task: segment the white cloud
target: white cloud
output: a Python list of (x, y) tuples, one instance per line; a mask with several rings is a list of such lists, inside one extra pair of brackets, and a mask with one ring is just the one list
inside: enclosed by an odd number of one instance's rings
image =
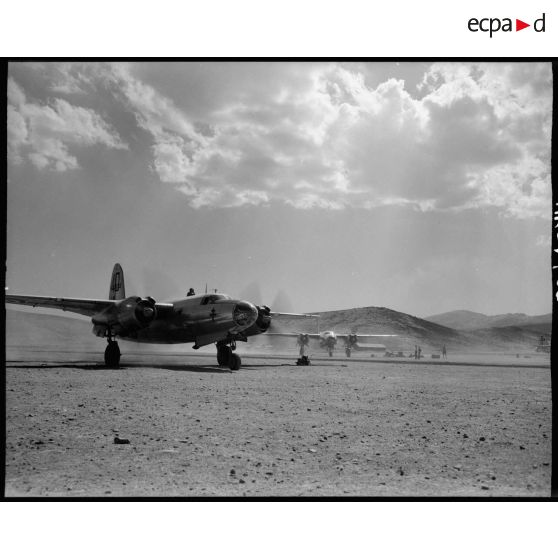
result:
[(541, 160), (534, 157), (525, 157), (518, 163), (500, 165), (486, 170), (484, 174), (472, 174), (470, 186), (476, 194), (466, 207), (486, 207), (491, 206), (500, 207), (508, 215), (521, 218), (538, 217), (551, 217), (551, 201), (552, 196), (549, 170)]
[(154, 144), (152, 148), (154, 156), (153, 168), (162, 182), (182, 182), (193, 173), (192, 163), (185, 151), (185, 141), (179, 136), (165, 138), (160, 136), (160, 141)]
[(77, 159), (69, 154), (63, 142), (57, 139), (51, 138), (39, 138), (35, 143), (35, 147), (36, 151), (28, 153), (28, 156), (32, 163), (40, 170), (48, 168), (52, 168), (59, 172), (78, 168)]
[(88, 89), (93, 83), (93, 78), (90, 74), (92, 63), (59, 62), (51, 62), (47, 63), (35, 62), (28, 62), (26, 63), (18, 63), (17, 66), (29, 69), (37, 76), (38, 75), (44, 78), (48, 82), (50, 90), (57, 93), (72, 95), (85, 95)]
[(195, 208), (210, 207), (218, 206), (227, 208), (238, 207), (246, 205), (260, 205), (265, 204), (269, 201), (269, 197), (265, 192), (249, 190), (238, 190), (232, 187), (224, 186), (219, 188), (207, 187), (201, 189), (197, 189), (189, 185), (185, 185), (177, 188), (180, 191), (191, 198), (190, 205)]
[[(300, 209), (313, 208), (333, 209), (405, 205), (421, 211), (458, 211), (471, 208), (498, 207), (502, 214), (519, 218), (547, 217), (550, 200), (550, 136), (552, 93), (550, 64), (522, 63), (447, 63), (430, 65), (416, 95), (399, 79), (387, 79), (372, 88), (358, 66), (333, 63), (291, 64), (168, 65), (159, 71), (132, 63), (69, 65), (52, 72), (52, 86), (59, 91), (84, 91), (96, 81), (101, 82), (134, 114), (139, 127), (149, 133), (153, 158), (151, 168), (161, 181), (178, 187), (193, 207), (231, 206), (279, 201)], [(86, 115), (60, 99), (33, 117), (34, 127), (30, 128), (30, 118), (9, 114), (12, 144), (24, 144), (41, 123), (57, 133), (55, 137), (66, 145), (64, 122), (71, 121), (70, 129), (83, 129)], [(204, 111), (197, 111), (195, 103), (181, 101), (189, 90), (199, 97), (207, 92)], [(110, 145), (111, 130), (96, 123), (96, 140)], [(58, 146), (50, 146), (50, 153), (58, 153), (60, 164), (71, 168), (71, 161)], [(188, 83), (188, 75), (194, 76), (200, 82)], [(45, 164), (37, 156), (35, 164)]]
[[(162, 181), (187, 181), (190, 186), (185, 192), (194, 206), (230, 203), (229, 196), (215, 193), (221, 188), (261, 193), (257, 198), (237, 196), (237, 200), (279, 200), (301, 209), (312, 208), (340, 209), (349, 206), (409, 205), (421, 211), (448, 210), (495, 206), (507, 215), (524, 218), (546, 215), (550, 196), (549, 155), (550, 74), (548, 65), (536, 67), (540, 85), (538, 98), (532, 99), (532, 88), (519, 79), (514, 65), (493, 66), (452, 64), (434, 67), (425, 79), (429, 91), (420, 99), (413, 98), (401, 80), (387, 80), (374, 89), (367, 88), (360, 74), (330, 64), (315, 70), (305, 89), (290, 89), (288, 82), (283, 82), (280, 93), (234, 101), (213, 114), (212, 135), (199, 140), (192, 132), (193, 124), (174, 132), (177, 137), (188, 137), (189, 142), (164, 139), (155, 131), (155, 166)], [(168, 107), (168, 103), (154, 100), (154, 105)]]
[(19, 164), (22, 162), (22, 158), (19, 153), (19, 147), (27, 142), (28, 134), (27, 126), (24, 118), (13, 106), (9, 105), (7, 111), (7, 129), (8, 151), (13, 161)]
[(21, 164), (26, 156), (37, 168), (63, 171), (79, 167), (76, 157), (69, 154), (68, 149), (71, 145), (89, 146), (99, 144), (115, 149), (127, 149), (127, 145), (123, 143), (116, 132), (93, 110), (72, 105), (64, 99), (56, 98), (49, 104), (41, 104), (28, 101), (23, 90), (11, 77), (8, 81), (8, 157), (14, 164)]
[(324, 197), (317, 194), (309, 193), (305, 193), (291, 199), (288, 199), (286, 203), (298, 209), (310, 209), (314, 208), (336, 210), (340, 210), (344, 208), (344, 203), (332, 200), (324, 199)]
[(152, 87), (136, 79), (131, 75), (128, 64), (113, 64), (111, 70), (122, 92), (135, 113), (141, 127), (149, 131), (156, 137), (164, 136), (166, 132), (173, 132), (184, 137), (188, 137), (198, 142), (203, 141), (201, 136), (196, 132), (194, 127), (187, 117), (177, 108), (171, 100), (160, 94)]

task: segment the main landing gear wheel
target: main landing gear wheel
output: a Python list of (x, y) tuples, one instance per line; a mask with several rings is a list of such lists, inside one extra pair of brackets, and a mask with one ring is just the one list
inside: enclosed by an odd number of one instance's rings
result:
[(117, 368), (119, 365), (121, 353), (118, 344), (115, 340), (109, 340), (105, 351), (104, 358), (106, 367)]
[(333, 355), (333, 351), (330, 347), (328, 350), (329, 357), (332, 357)]
[(346, 355), (347, 357), (351, 357), (351, 349), (347, 347), (345, 350)]
[(229, 365), (230, 360), (233, 353), (231, 347), (227, 346), (217, 346), (217, 361), (220, 366), (225, 366)]
[(241, 359), (239, 355), (231, 352), (231, 354), (229, 362), (229, 367), (231, 371), (235, 371), (240, 369), (241, 365)]
[(240, 356), (233, 352), (236, 348), (236, 341), (233, 339), (227, 339), (226, 341), (222, 341), (217, 344), (217, 361), (220, 366), (228, 366), (231, 371), (239, 370), (241, 366), (241, 361)]

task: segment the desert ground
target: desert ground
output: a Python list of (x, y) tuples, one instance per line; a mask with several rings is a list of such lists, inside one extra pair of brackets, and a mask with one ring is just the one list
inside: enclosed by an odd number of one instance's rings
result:
[[(6, 385), (6, 497), (151, 497), (271, 497), (352, 496), (545, 497), (550, 495), (551, 455), (551, 393), (548, 357), (503, 362), (498, 366), (461, 362), (329, 358), (313, 358), (311, 366), (295, 366), (295, 357), (243, 356), (242, 370), (233, 373), (216, 365), (214, 354), (155, 353), (124, 354), (118, 371), (102, 366), (102, 354), (94, 352), (51, 351), (27, 346), (8, 349)], [(130, 443), (115, 444), (115, 437)]]

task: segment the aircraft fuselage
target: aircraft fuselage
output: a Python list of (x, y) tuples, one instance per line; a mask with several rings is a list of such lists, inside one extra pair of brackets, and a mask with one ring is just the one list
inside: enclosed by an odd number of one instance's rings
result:
[[(93, 316), (94, 332), (100, 336), (106, 336), (107, 325), (111, 327), (113, 333), (120, 338), (136, 342), (151, 343), (165, 343), (169, 344), (194, 342), (197, 346), (204, 346), (226, 338), (232, 336), (240, 335), (254, 323), (258, 316), (258, 311), (254, 305), (245, 301), (231, 299), (228, 295), (220, 294), (209, 294), (193, 296), (167, 303), (155, 304), (156, 317), (145, 327), (127, 327), (118, 322), (113, 322), (110, 316)], [(127, 304), (126, 300), (121, 304)]]

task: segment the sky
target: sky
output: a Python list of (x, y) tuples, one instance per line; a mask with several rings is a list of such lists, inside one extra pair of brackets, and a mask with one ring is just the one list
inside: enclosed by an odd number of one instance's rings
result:
[(421, 317), (459, 309), (491, 314), (519, 312), (535, 315), (552, 312), (550, 162), (552, 75), (549, 63), (295, 62), (58, 62), (10, 63), (8, 74), (8, 157), (7, 284), (11, 293), (107, 299), (111, 269), (117, 261), (123, 266), (127, 292), (161, 301), (184, 296), (190, 286), (203, 293), (205, 286), (282, 311), (308, 312), (381, 305)]

